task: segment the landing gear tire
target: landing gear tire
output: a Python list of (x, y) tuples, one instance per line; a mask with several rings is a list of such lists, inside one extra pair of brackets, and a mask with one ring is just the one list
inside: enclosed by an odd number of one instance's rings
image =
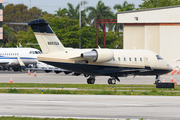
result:
[(95, 78), (94, 77), (90, 77), (87, 79), (87, 83), (90, 84), (94, 84), (95, 82)]
[(156, 80), (155, 83), (156, 84), (162, 82), (160, 80)]
[(108, 80), (108, 84), (116, 84), (116, 79), (112, 78), (109, 78)]

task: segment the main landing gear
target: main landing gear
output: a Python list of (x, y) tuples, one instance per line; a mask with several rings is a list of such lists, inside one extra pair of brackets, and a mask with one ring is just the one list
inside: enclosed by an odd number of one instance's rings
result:
[[(108, 79), (108, 84), (116, 84), (116, 81), (119, 81), (120, 83), (120, 79), (117, 77), (112, 77)], [(94, 84), (95, 82), (95, 76), (91, 75), (90, 76), (87, 80), (87, 83), (90, 84)], [(85, 75), (85, 77), (86, 77), (86, 76)], [(88, 76), (87, 75), (87, 77), (88, 77)]]
[(155, 79), (155, 84), (162, 82), (160, 80), (160, 75), (156, 75), (156, 79), (155, 77), (156, 81)]
[(95, 76), (91, 76), (87, 79), (87, 83), (90, 84), (94, 84), (95, 82)]
[(119, 83), (120, 81), (121, 80), (117, 77), (112, 77), (108, 79), (108, 84), (116, 84), (116, 79)]

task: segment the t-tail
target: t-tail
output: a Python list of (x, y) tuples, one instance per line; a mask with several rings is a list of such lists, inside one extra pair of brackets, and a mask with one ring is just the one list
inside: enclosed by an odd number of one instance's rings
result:
[(47, 23), (45, 19), (35, 19), (37, 20), (33, 20), (28, 23), (29, 27), (30, 25), (35, 35), (36, 39), (37, 39), (43, 53), (43, 54), (47, 54), (53, 52), (57, 52), (66, 50), (65, 49), (64, 47), (58, 38), (53, 31), (49, 25), (49, 23)]

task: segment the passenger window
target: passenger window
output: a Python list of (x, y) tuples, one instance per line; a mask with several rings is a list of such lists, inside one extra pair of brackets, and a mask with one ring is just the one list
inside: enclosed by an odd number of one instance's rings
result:
[(135, 60), (136, 61), (137, 61), (136, 57)]
[(113, 61), (115, 61), (115, 58), (113, 56)]
[(142, 58), (140, 58), (141, 63), (142, 62)]
[(124, 56), (124, 61), (126, 61), (126, 58)]
[(118, 57), (119, 62), (120, 61), (120, 57)]
[(131, 58), (129, 58), (129, 61), (131, 61)]

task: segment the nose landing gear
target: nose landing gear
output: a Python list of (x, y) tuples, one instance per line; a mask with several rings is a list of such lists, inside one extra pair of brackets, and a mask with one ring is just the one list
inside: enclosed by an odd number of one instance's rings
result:
[(160, 80), (160, 75), (156, 75), (156, 79), (155, 77), (156, 81), (155, 79), (155, 84), (162, 82)]

